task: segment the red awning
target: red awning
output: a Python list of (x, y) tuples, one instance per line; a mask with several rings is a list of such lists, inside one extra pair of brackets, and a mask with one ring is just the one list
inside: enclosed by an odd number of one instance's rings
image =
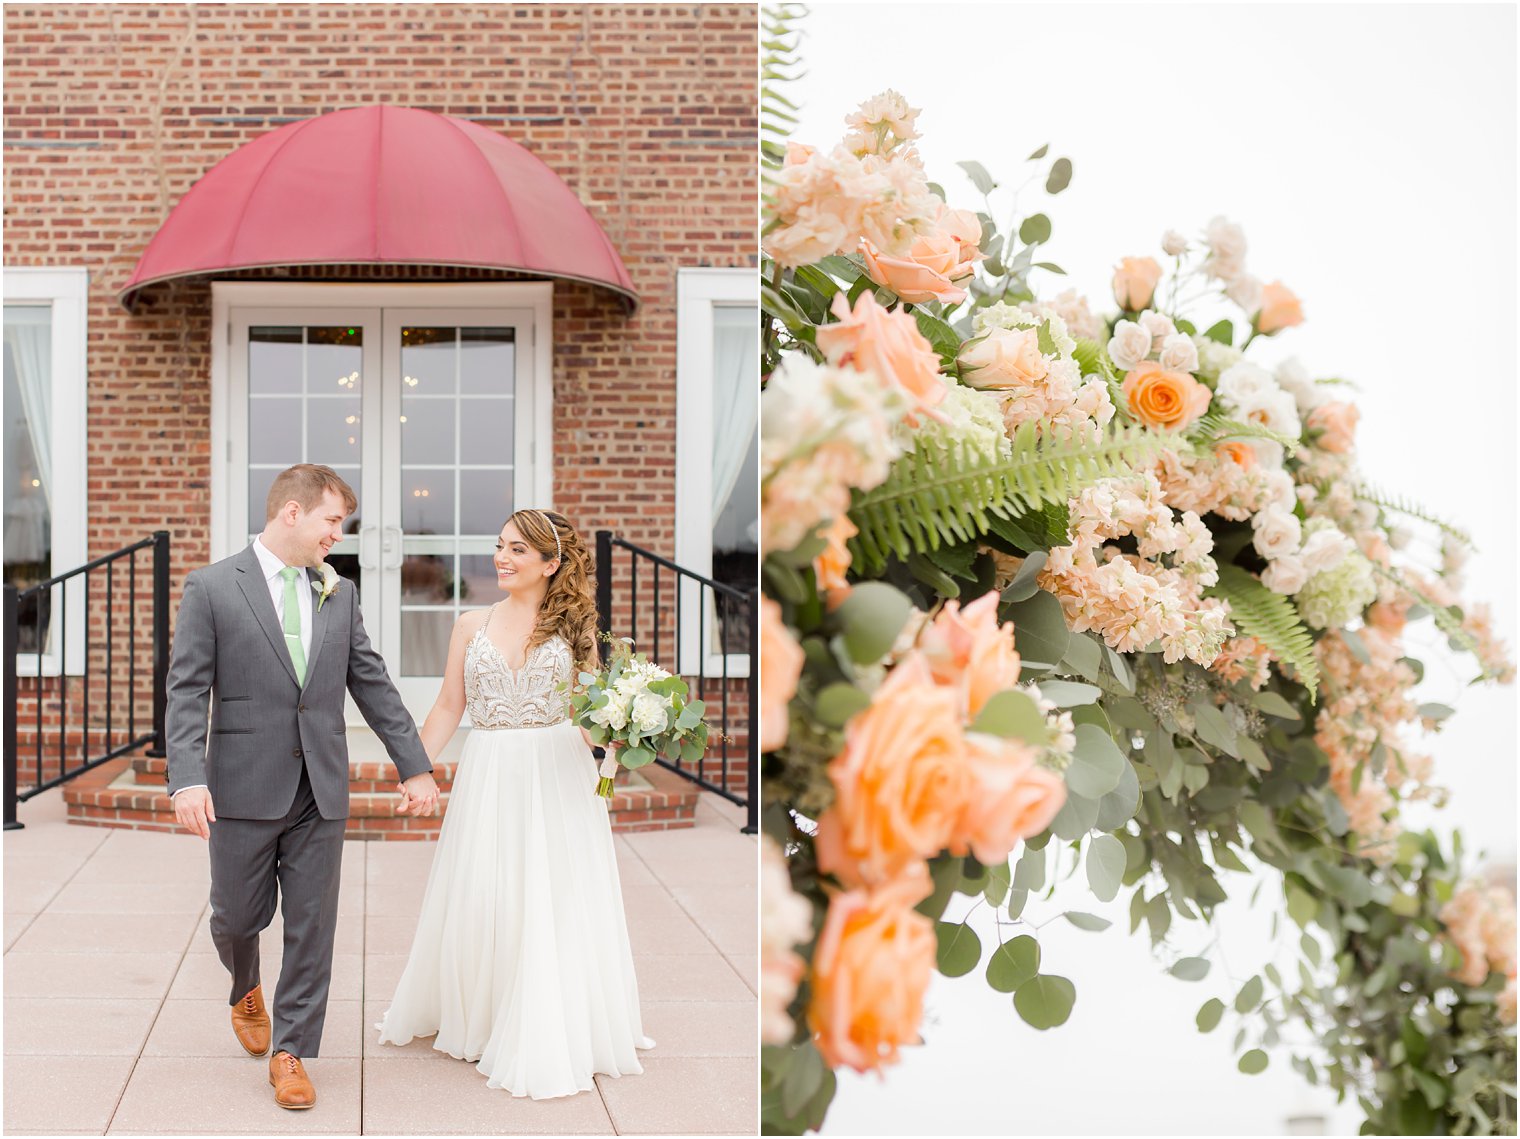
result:
[(338, 111), (281, 127), (241, 147), (213, 167), (185, 194), (149, 244), (118, 299), (129, 310), (141, 288), (159, 281), (259, 267), (328, 264), (414, 264), (514, 270), (589, 283), (616, 291), (631, 311), (639, 302), (628, 273), (611, 242), (575, 194), (550, 168), (519, 144), (477, 124), (428, 111), (392, 106), (372, 106)]

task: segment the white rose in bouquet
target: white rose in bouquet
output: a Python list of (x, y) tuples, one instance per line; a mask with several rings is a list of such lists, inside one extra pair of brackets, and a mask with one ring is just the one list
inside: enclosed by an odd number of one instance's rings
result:
[(634, 699), (631, 711), (631, 722), (643, 735), (659, 732), (667, 726), (670, 703), (667, 698), (646, 691), (641, 693)]
[(1152, 334), (1135, 321), (1121, 320), (1116, 323), (1113, 336), (1107, 344), (1108, 353), (1115, 366), (1122, 371), (1129, 371), (1147, 358), (1151, 350)]
[(1270, 561), (1294, 554), (1298, 551), (1301, 534), (1300, 522), (1295, 515), (1273, 505), (1253, 516), (1252, 523), (1254, 534), (1253, 545), (1262, 556)]
[(1161, 348), (1159, 360), (1162, 367), (1169, 370), (1192, 373), (1199, 369), (1199, 356), (1197, 348), (1189, 336), (1179, 333), (1175, 333), (1165, 338)]

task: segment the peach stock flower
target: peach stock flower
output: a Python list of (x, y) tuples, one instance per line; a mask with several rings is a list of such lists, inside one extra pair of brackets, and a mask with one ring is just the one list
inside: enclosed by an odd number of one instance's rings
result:
[(1014, 625), (998, 621), (999, 592), (993, 591), (962, 608), (957, 600), (948, 600), (920, 639), (920, 648), (935, 680), (962, 693), (966, 718), (973, 720), (993, 694), (1016, 687), (1020, 674), (1020, 658), (1014, 646)]
[(1037, 330), (992, 328), (982, 337), (967, 344), (958, 358), (968, 386), (984, 390), (1031, 390), (1047, 377), (1050, 365), (1040, 350)]
[(822, 533), (827, 542), (826, 548), (813, 561), (817, 587), (825, 596), (829, 609), (836, 608), (849, 594), (851, 588), (846, 579), (846, 573), (851, 563), (851, 558), (846, 542), (858, 533), (858, 529), (845, 514), (839, 514)]
[(913, 409), (934, 407), (945, 399), (945, 383), (939, 374), (939, 357), (919, 330), (913, 316), (901, 311), (890, 311), (879, 304), (871, 292), (861, 293), (852, 311), (845, 293), (836, 294), (832, 309), (837, 321), (819, 326), (816, 331), (816, 343), (830, 364), (875, 374), (889, 385), (905, 393)]
[(1186, 373), (1167, 371), (1154, 361), (1144, 361), (1128, 372), (1122, 386), (1129, 411), (1146, 426), (1162, 430), (1180, 430), (1198, 419), (1208, 408), (1212, 395), (1209, 389)]
[(979, 733), (967, 733), (967, 753), (974, 785), (949, 851), (960, 856), (968, 851), (979, 861), (990, 866), (1005, 862), (1019, 841), (1043, 832), (1066, 801), (1066, 786), (1060, 775), (1037, 764), (1034, 750), (1022, 742)]
[(1220, 443), (1215, 448), (1215, 457), (1232, 462), (1243, 468), (1250, 468), (1256, 466), (1258, 459), (1255, 451), (1248, 442), (1236, 440)]
[(1257, 316), (1257, 328), (1262, 335), (1269, 335), (1279, 330), (1299, 325), (1304, 319), (1301, 301), (1294, 293), (1279, 281), (1263, 286), (1261, 293), (1261, 309)]
[(937, 943), (933, 922), (912, 908), (933, 890), (926, 867), (917, 862), (910, 872), (870, 890), (851, 890), (832, 896), (812, 960), (811, 999), (807, 1016), (823, 1059), (831, 1067), (846, 1065), (861, 1073), (897, 1062), (900, 1045), (918, 1043), (924, 996), (935, 966)]
[(770, 598), (761, 598), (761, 673), (760, 746), (762, 751), (770, 751), (782, 747), (787, 739), (789, 723), (789, 704), (796, 691), (797, 683), (804, 659), (804, 653), (782, 620), (780, 606)]
[(1360, 417), (1359, 409), (1353, 404), (1342, 402), (1327, 402), (1313, 409), (1306, 420), (1307, 429), (1320, 432), (1316, 442), (1321, 449), (1338, 454), (1346, 454), (1352, 450), (1355, 429)]
[(904, 302), (918, 304), (934, 299), (953, 304), (962, 301), (967, 293), (954, 283), (971, 275), (978, 260), (984, 259), (978, 248), (981, 235), (981, 222), (972, 211), (947, 209), (942, 210), (937, 228), (916, 238), (905, 254), (895, 257), (887, 255), (867, 240), (862, 241), (861, 250), (869, 280), (893, 290)]
[(1113, 289), (1116, 300), (1125, 311), (1138, 312), (1149, 307), (1162, 274), (1161, 265), (1152, 257), (1128, 257), (1122, 259), (1116, 268), (1113, 280)]
[(871, 705), (850, 720), (843, 750), (829, 763), (828, 771), (836, 791), (835, 803), (817, 820), (816, 847), (819, 868), (848, 884), (879, 884), (944, 848), (954, 832), (970, 790), (958, 693), (936, 684), (924, 659), (915, 653), (902, 660), (876, 692)]

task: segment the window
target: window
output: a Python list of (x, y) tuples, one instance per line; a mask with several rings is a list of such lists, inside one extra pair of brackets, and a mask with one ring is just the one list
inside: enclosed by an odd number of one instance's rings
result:
[[(758, 489), (759, 312), (757, 275), (750, 269), (683, 269), (678, 272), (677, 437), (677, 563), (749, 596), (758, 583), (759, 514)], [(699, 668), (707, 675), (723, 675), (736, 676), (747, 675), (750, 637), (748, 602), (688, 585), (683, 588), (681, 671), (691, 674)]]
[[(83, 564), (87, 559), (85, 356), (88, 276), (84, 269), (20, 269), (4, 271), (3, 363), (4, 367), (4, 573), (6, 582), (21, 590)], [(43, 675), (58, 675), (63, 648), (55, 634), (53, 615), (63, 599), (57, 587), (50, 593), (23, 600), (18, 617), (18, 673), (37, 675), (40, 649)], [(68, 670), (71, 675), (83, 672), (83, 620), (69, 622)], [(82, 579), (68, 585), (68, 604), (82, 614), (84, 600)]]

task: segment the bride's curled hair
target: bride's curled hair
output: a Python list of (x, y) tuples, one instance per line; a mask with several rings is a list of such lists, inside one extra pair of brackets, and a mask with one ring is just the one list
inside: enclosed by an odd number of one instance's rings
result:
[(528, 544), (541, 553), (546, 562), (560, 556), (561, 566), (550, 576), (548, 589), (527, 644), (528, 652), (557, 634), (570, 646), (576, 664), (598, 668), (597, 617), (593, 584), (594, 573), (592, 556), (579, 534), (565, 517), (557, 512), (523, 508), (515, 512), (508, 520)]

